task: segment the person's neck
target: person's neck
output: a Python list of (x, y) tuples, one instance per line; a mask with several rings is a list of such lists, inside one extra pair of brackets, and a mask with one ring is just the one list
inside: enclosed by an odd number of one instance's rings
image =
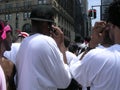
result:
[(119, 44), (120, 46), (120, 42), (117, 41), (113, 44)]
[(3, 52), (4, 51), (0, 50), (0, 58), (4, 57), (3, 56)]
[(5, 46), (4, 48), (3, 44), (0, 44), (0, 58), (4, 57), (3, 56), (4, 50), (5, 52)]
[(120, 44), (120, 29), (116, 31), (114, 35), (114, 44)]

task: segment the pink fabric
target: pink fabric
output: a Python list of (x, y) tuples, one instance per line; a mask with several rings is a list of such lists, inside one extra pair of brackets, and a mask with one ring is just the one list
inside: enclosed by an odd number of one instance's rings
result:
[(6, 32), (11, 31), (11, 29), (9, 25), (8, 25), (4, 27), (3, 32), (1, 36), (1, 37), (3, 40), (6, 39)]
[(4, 73), (2, 67), (0, 65), (0, 90), (6, 90), (6, 82)]

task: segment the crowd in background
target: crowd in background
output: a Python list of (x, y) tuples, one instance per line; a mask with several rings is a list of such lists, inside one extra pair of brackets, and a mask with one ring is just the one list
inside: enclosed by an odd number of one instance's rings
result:
[(108, 11), (108, 16), (107, 21), (102, 21), (96, 22), (92, 30), (92, 34), (88, 37), (88, 36), (84, 38), (83, 42), (79, 43), (72, 41), (67, 37), (66, 37), (62, 31), (59, 27), (53, 25), (54, 21), (54, 11), (52, 6), (46, 5), (41, 5), (33, 9), (30, 16), (32, 26), (32, 30), (33, 34), (31, 35), (25, 32), (18, 31), (17, 38), (12, 43), (12, 30), (10, 26), (6, 21), (0, 20), (0, 90), (119, 90), (120, 86), (119, 87), (120, 79), (119, 81), (120, 71), (120, 39), (119, 41), (120, 35), (120, 1), (117, 1), (110, 4)]

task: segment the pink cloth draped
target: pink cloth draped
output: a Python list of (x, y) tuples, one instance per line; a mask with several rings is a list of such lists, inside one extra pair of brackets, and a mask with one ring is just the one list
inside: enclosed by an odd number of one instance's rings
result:
[(1, 66), (0, 67), (0, 90), (6, 90), (6, 82), (4, 72)]

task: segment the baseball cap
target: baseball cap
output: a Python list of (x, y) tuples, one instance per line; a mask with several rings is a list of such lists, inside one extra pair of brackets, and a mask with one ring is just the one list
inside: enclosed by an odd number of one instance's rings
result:
[(24, 37), (25, 38), (29, 36), (29, 34), (25, 32), (20, 32), (18, 35), (18, 37)]

